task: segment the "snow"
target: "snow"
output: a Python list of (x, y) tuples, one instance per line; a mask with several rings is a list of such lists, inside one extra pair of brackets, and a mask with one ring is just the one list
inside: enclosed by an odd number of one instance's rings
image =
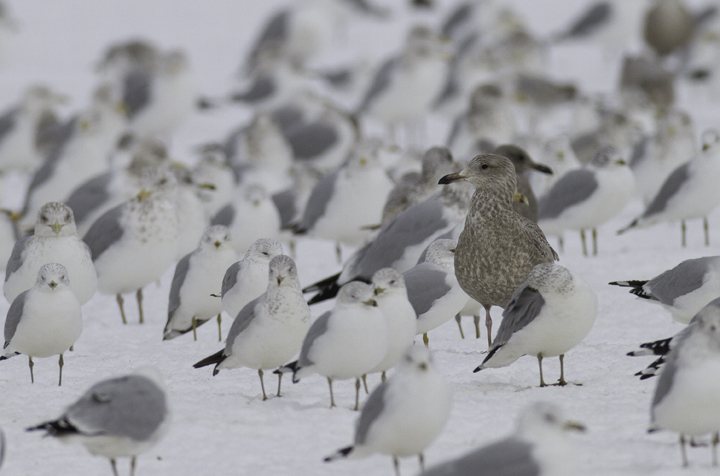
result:
[[(122, 326), (114, 296), (97, 295), (83, 307), (84, 330), (73, 351), (66, 354), (62, 388), (57, 386), (57, 358), (35, 360), (35, 384), (31, 386), (26, 356), (0, 362), (0, 422), (9, 443), (2, 475), (111, 474), (107, 459), (90, 456), (82, 445), (64, 445), (23, 429), (57, 416), (95, 382), (145, 366), (155, 366), (165, 379), (174, 421), (165, 439), (138, 460), (137, 475), (271, 474), (275, 475), (392, 474), (391, 458), (379, 455), (360, 460), (323, 463), (322, 457), (351, 442), (355, 418), (353, 380), (335, 383), (336, 409), (329, 410), (327, 381), (315, 375), (295, 384), (284, 378), (283, 397), (262, 402), (257, 372), (249, 369), (224, 371), (214, 378), (209, 368), (194, 370), (191, 364), (221, 349), (214, 321), (198, 329), (198, 342), (188, 335), (163, 343), (162, 332), (167, 313), (167, 298), (173, 273), (169, 268), (158, 285), (150, 283), (144, 291), (146, 324), (139, 326), (133, 296), (126, 296), (129, 325)], [(599, 257), (582, 257), (579, 236), (567, 233), (560, 263), (582, 276), (599, 296), (598, 318), (588, 338), (565, 356), (567, 387), (538, 388), (537, 360), (526, 356), (509, 367), (471, 372), (484, 358), (486, 338), (461, 340), (453, 320), (429, 334), (436, 363), (451, 384), (454, 396), (450, 420), (438, 439), (424, 452), (429, 466), (453, 458), (510, 433), (519, 411), (533, 401), (546, 400), (560, 404), (567, 416), (587, 424), (588, 433), (571, 437), (583, 475), (688, 474), (681, 468), (677, 434), (670, 432), (646, 433), (655, 380), (640, 381), (632, 375), (652, 359), (625, 356), (640, 343), (672, 335), (682, 328), (667, 312), (606, 283), (620, 279), (647, 279), (686, 259), (720, 254), (720, 210), (710, 215), (710, 247), (704, 247), (700, 220), (688, 222), (688, 248), (681, 248), (679, 224), (663, 224), (618, 236), (614, 233), (641, 211), (641, 203), (635, 199), (620, 215), (599, 229)], [(41, 81), (70, 96), (67, 113), (87, 105), (95, 79), (91, 68), (109, 42), (140, 36), (165, 47), (186, 48), (203, 94), (220, 95), (230, 88), (241, 59), (269, 13), (287, 1), (192, 0), (60, 0), (56, 1), (16, 0), (9, 4), (21, 27), (12, 61), (0, 74), (0, 109), (15, 101), (29, 82)], [(555, 78), (577, 80), (590, 91), (611, 91), (619, 68), (603, 66), (601, 53), (585, 45), (558, 46), (551, 54), (550, 70)], [(351, 45), (376, 60), (388, 56), (402, 41), (406, 25), (416, 20), (433, 21), (428, 14), (402, 14), (387, 22), (359, 21), (339, 44)], [(172, 155), (192, 163), (192, 145), (219, 138), (250, 115), (248, 110), (226, 108), (193, 116), (172, 139)], [(564, 24), (582, 9), (573, 0), (514, 0), (535, 32), (546, 34)], [(298, 269), (304, 286), (338, 271), (333, 243), (304, 239), (297, 246)], [(681, 90), (681, 105), (692, 108), (697, 131), (718, 123), (714, 105)], [(693, 474), (712, 474), (709, 448), (688, 449)], [(6, 179), (0, 192), (2, 206), (17, 207), (22, 199), (22, 183)], [(558, 359), (545, 359), (545, 375), (548, 382), (559, 376)], [(428, 146), (443, 140), (446, 130), (429, 126)], [(401, 461), (403, 475), (419, 472), (415, 459)], [(266, 373), (267, 392), (275, 388), (274, 376)], [(322, 305), (312, 308), (314, 318), (329, 307)], [(0, 315), (6, 315), (9, 303), (1, 301)], [(346, 45), (333, 54), (347, 57)], [(465, 318), (464, 327), (470, 332), (473, 320)], [(120, 462), (121, 474), (127, 472), (126, 459)], [(378, 385), (379, 376), (370, 376), (371, 385)], [(492, 315), (500, 323), (499, 308)], [(225, 318), (225, 334), (231, 319)]]

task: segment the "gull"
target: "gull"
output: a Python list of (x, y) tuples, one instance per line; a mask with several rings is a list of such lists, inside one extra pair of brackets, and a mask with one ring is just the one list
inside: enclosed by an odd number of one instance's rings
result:
[(149, 283), (158, 280), (175, 259), (180, 231), (178, 211), (175, 201), (177, 190), (177, 182), (171, 171), (165, 167), (147, 171), (143, 179), (148, 189), (141, 190), (136, 197), (110, 210), (96, 220), (82, 239), (90, 247), (92, 258), (98, 273), (98, 290), (105, 294), (115, 294), (123, 322), (127, 323), (124, 310), (122, 294), (135, 291), (138, 304), (140, 324), (145, 321), (142, 306), (142, 288)]
[(131, 456), (131, 475), (135, 472), (137, 456), (155, 446), (169, 426), (169, 413), (167, 397), (164, 389), (155, 376), (134, 373), (127, 375), (108, 379), (98, 382), (89, 389), (58, 418), (27, 429), (29, 431), (41, 430), (46, 431), (46, 435), (56, 437), (62, 440), (82, 442), (91, 454), (104, 456), (109, 459), (114, 476), (118, 476), (116, 464), (117, 457)]
[(549, 175), (553, 174), (552, 169), (545, 165), (533, 161), (527, 152), (518, 146), (510, 144), (504, 144), (497, 147), (492, 153), (503, 156), (511, 160), (515, 168), (517, 185), (516, 186), (517, 192), (527, 199), (527, 203), (515, 201), (513, 201), (513, 208), (517, 213), (534, 222), (538, 221), (538, 206), (536, 197), (529, 180), (525, 175), (526, 172), (533, 170)]
[(424, 471), (424, 449), (432, 443), (444, 427), (449, 416), (451, 400), (450, 390), (442, 375), (434, 365), (430, 353), (425, 347), (412, 345), (407, 348), (398, 364), (396, 372), (371, 393), (356, 423), (354, 444), (341, 449), (323, 460), (328, 462), (341, 458), (363, 457), (373, 453), (382, 453), (392, 456), (396, 474), (399, 476), (399, 457), (418, 455), (421, 467)]
[(459, 181), (467, 181), (476, 187), (463, 230), (459, 237), (455, 255), (455, 272), (460, 286), (472, 298), (484, 306), (486, 313), (486, 326), (488, 333), (488, 346), (491, 345), (492, 320), (489, 309), (493, 306), (505, 306), (517, 288), (523, 283), (534, 266), (540, 263), (552, 262), (558, 259), (557, 254), (549, 244), (540, 228), (534, 223), (513, 211), (512, 205), (516, 190), (516, 169), (508, 158), (492, 154), (484, 154), (475, 157), (462, 172), (447, 175), (440, 180), (440, 184), (449, 184)]
[(197, 249), (183, 257), (176, 266), (170, 290), (168, 306), (168, 318), (163, 334), (163, 340), (169, 340), (192, 330), (194, 339), (197, 340), (196, 328), (217, 315), (219, 340), (222, 340), (221, 324), (222, 302), (214, 296), (221, 285), (225, 271), (237, 258), (228, 229), (220, 224), (207, 228)]
[[(226, 347), (218, 352), (194, 364), (194, 369), (214, 364), (213, 376), (217, 375), (221, 369), (228, 368), (248, 367), (258, 369), (263, 396), (263, 400), (267, 400), (263, 378), (264, 370), (279, 367), (299, 352), (305, 335), (311, 323), (309, 306), (304, 301), (299, 282), (295, 263), (289, 256), (282, 255), (274, 257), (270, 262), (268, 283), (266, 292), (243, 307), (233, 323), (226, 342)], [(279, 397), (282, 373), (279, 373), (277, 397)]]
[(5, 323), (5, 342), (0, 360), (5, 360), (17, 354), (24, 354), (28, 356), (32, 384), (34, 383), (33, 366), (33, 357), (44, 358), (59, 354), (59, 387), (62, 383), (62, 369), (64, 365), (63, 353), (71, 348), (80, 335), (83, 327), (79, 301), (70, 286), (69, 274), (62, 264), (50, 263), (40, 267), (35, 285), (30, 289), (18, 295), (11, 304)]
[(21, 292), (31, 288), (36, 281), (39, 269), (46, 263), (60, 263), (66, 268), (71, 278), (71, 286), (81, 304), (88, 302), (95, 294), (97, 287), (97, 274), (93, 264), (89, 247), (78, 237), (73, 212), (67, 205), (59, 202), (49, 202), (38, 210), (34, 234), (26, 235), (15, 243), (10, 258), (7, 263), (3, 292), (8, 301), (12, 302)]
[(541, 263), (534, 267), (527, 279), (512, 296), (503, 313), (503, 320), (487, 356), (474, 372), (493, 367), (501, 367), (509, 365), (525, 354), (537, 357), (539, 366), (541, 387), (547, 386), (543, 377), (542, 362), (544, 357), (559, 356), (561, 373), (558, 385), (566, 385), (564, 374), (564, 354), (582, 341), (592, 329), (597, 313), (597, 296), (583, 279), (558, 264), (552, 263)]
[(262, 238), (255, 241), (244, 255), (243, 259), (234, 263), (227, 268), (223, 277), (221, 291), (221, 301), (224, 310), (234, 319), (242, 309), (247, 304), (264, 293), (267, 287), (266, 280), (269, 270), (269, 263), (275, 257), (283, 254), (283, 249), (280, 243), (272, 239)]
[(584, 431), (584, 426), (576, 422), (564, 420), (560, 410), (556, 405), (544, 402), (536, 402), (527, 407), (521, 414), (514, 435), (482, 447), (456, 459), (436, 466), (422, 473), (421, 476), (464, 476), (484, 474), (515, 476), (535, 475), (540, 476), (548, 476), (564, 474), (576, 474), (573, 449), (563, 436), (566, 431)]
[(320, 316), (312, 325), (305, 336), (298, 361), (285, 366), (293, 371), (293, 384), (305, 377), (316, 373), (327, 378), (330, 392), (330, 408), (335, 406), (332, 384), (334, 380), (355, 378), (356, 397), (354, 410), (359, 410), (359, 399), (360, 379), (381, 362), (387, 353), (388, 345), (388, 330), (386, 322), (374, 299), (374, 287), (356, 280), (343, 286), (338, 293), (334, 308)]
[(588, 256), (584, 231), (591, 228), (593, 241), (593, 255), (597, 255), (597, 227), (610, 220), (623, 210), (633, 196), (635, 185), (633, 174), (614, 146), (606, 146), (597, 151), (589, 165), (568, 172), (560, 178), (540, 200), (538, 206), (538, 225), (548, 235), (562, 236), (564, 230), (580, 230), (584, 255)]
[(667, 178), (658, 192), (642, 214), (623, 229), (619, 230), (618, 235), (630, 229), (646, 227), (661, 221), (681, 219), (682, 246), (686, 246), (686, 220), (696, 218), (703, 218), (706, 246), (709, 245), (709, 226), (707, 217), (720, 203), (720, 190), (715, 185), (714, 177), (720, 175), (720, 134), (715, 130), (711, 129), (705, 131), (702, 135), (702, 150), (689, 161), (675, 169)]
[(629, 292), (641, 298), (657, 303), (670, 312), (674, 320), (686, 324), (707, 304), (720, 295), (720, 256), (708, 256), (695, 259), (687, 260), (649, 280), (614, 281), (608, 284), (632, 288)]
[(720, 439), (720, 402), (716, 397), (720, 389), (720, 302), (720, 298), (714, 300), (700, 311), (695, 322), (670, 353), (660, 376), (651, 405), (651, 424), (649, 432), (666, 429), (679, 432), (683, 466), (688, 466), (685, 444), (685, 435), (696, 436), (712, 433), (712, 457), (713, 466), (717, 466), (717, 446)]
[(652, 7), (645, 14), (644, 22), (643, 37), (648, 46), (660, 57), (669, 55), (689, 45), (694, 33), (695, 19), (682, 0), (655, 0)]

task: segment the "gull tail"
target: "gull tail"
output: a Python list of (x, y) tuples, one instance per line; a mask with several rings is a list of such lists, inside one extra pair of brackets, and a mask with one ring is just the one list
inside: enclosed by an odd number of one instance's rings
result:
[(298, 359), (285, 365), (279, 368), (272, 373), (280, 375), (287, 373), (292, 373), (293, 377), (292, 379), (293, 383), (297, 383), (300, 379), (296, 377), (297, 372), (302, 368), (299, 366)]
[(657, 376), (662, 368), (666, 361), (666, 356), (663, 355), (649, 365), (644, 369), (634, 374), (636, 376), (640, 377), (640, 380), (643, 380)]
[(652, 342), (644, 343), (640, 345), (641, 349), (627, 353), (629, 354), (626, 355), (631, 356), (658, 355), (663, 356), (669, 353), (671, 349), (670, 346), (672, 338), (667, 338)]
[(630, 229), (635, 227), (638, 225), (639, 221), (639, 219), (634, 219), (630, 224), (623, 228), (617, 231), (618, 236), (619, 235), (622, 234)]
[[(173, 329), (166, 327), (163, 333), (163, 340), (170, 340), (187, 333), (192, 331), (194, 327), (190, 326), (185, 329)], [(209, 321), (207, 319), (203, 320), (196, 319), (195, 329), (196, 328)]]
[(341, 273), (337, 273), (302, 289), (303, 293), (319, 292), (308, 301), (309, 305), (315, 304), (336, 297), (340, 287), (337, 282)]
[(213, 372), (213, 376), (217, 375), (219, 372), (218, 366), (228, 357), (224, 353), (224, 349), (213, 354), (198, 362), (193, 365), (194, 368), (199, 368), (207, 366), (212, 364), (216, 364)]
[(608, 283), (608, 284), (623, 287), (629, 287), (633, 288), (629, 292), (641, 298), (648, 299), (655, 299), (642, 288), (649, 280), (630, 280), (628, 281), (617, 281)]
[(338, 450), (334, 453), (328, 456), (323, 459), (324, 462), (330, 462), (339, 459), (348, 457), (352, 452), (354, 450), (354, 446), (347, 446), (349, 447), (342, 448)]
[(73, 425), (67, 421), (68, 420), (64, 418), (53, 421), (49, 421), (33, 427), (26, 428), (26, 431), (35, 431), (42, 430), (47, 432), (46, 436), (60, 436), (79, 433), (79, 430)]

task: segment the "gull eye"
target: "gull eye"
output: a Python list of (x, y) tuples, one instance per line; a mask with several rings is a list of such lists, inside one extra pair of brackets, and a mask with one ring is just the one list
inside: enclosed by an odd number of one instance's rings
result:
[(269, 253), (264, 251), (261, 253), (266, 256), (269, 256)]
[(47, 216), (42, 214), (40, 218), (42, 222), (47, 222), (48, 220)]
[(488, 164), (482, 164), (481, 169), (488, 169), (489, 165), (488, 167)]
[(162, 179), (161, 179), (159, 183), (160, 185), (164, 185), (167, 181), (168, 180), (164, 178)]

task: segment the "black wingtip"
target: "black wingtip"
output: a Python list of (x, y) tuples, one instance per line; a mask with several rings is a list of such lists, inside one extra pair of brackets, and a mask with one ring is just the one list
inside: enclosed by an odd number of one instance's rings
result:
[(483, 370), (483, 369), (482, 365), (480, 365), (474, 369), (473, 372), (474, 373), (476, 373), (482, 370)]
[(320, 291), (334, 284), (336, 285), (338, 280), (340, 276), (340, 273), (330, 276), (308, 286), (302, 289), (302, 293), (309, 293), (313, 292)]
[(36, 426), (26, 428), (26, 431), (46, 431), (48, 436), (60, 436), (68, 434), (79, 433), (78, 429), (73, 425), (69, 423), (66, 419), (60, 419), (58, 420), (45, 422)]
[[(198, 362), (193, 365), (194, 368), (199, 368), (207, 366), (213, 364), (219, 364), (227, 358), (224, 354), (224, 349), (213, 354)], [(214, 371), (214, 375), (218, 372)]]

